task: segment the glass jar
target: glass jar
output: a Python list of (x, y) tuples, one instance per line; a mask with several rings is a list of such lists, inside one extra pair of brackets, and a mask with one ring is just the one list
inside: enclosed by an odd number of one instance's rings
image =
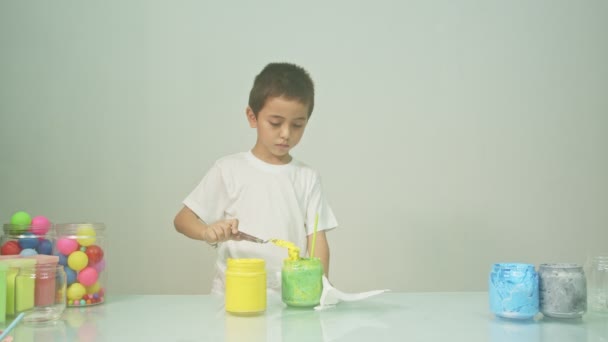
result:
[(8, 264), (4, 262), (0, 261), (0, 324), (4, 324), (6, 320), (6, 308), (7, 286), (7, 280)]
[(541, 264), (538, 271), (539, 277), (540, 311), (546, 316), (557, 318), (580, 318), (587, 311), (587, 291), (585, 274), (581, 265), (564, 263), (558, 263), (556, 264)]
[(608, 253), (594, 256), (590, 258), (589, 269), (589, 281), (588, 285), (589, 291), (588, 299), (589, 309), (596, 312), (608, 312)]
[(319, 258), (301, 258), (296, 260), (286, 259), (283, 264), (281, 275), (282, 287), (282, 301), (289, 306), (302, 307), (310, 307), (319, 305), (323, 287), (322, 283), (323, 269), (321, 262)]
[(67, 306), (89, 306), (103, 303), (105, 299), (107, 280), (106, 260), (105, 225), (101, 223), (66, 223), (54, 225), (54, 252), (59, 258), (59, 263), (63, 265), (67, 280)]
[(15, 308), (15, 314), (25, 313), (23, 320), (26, 322), (46, 322), (59, 319), (66, 307), (66, 274), (62, 265), (55, 263), (39, 263), (33, 266), (25, 266), (20, 268), (18, 273), (15, 278), (14, 288), (15, 294), (14, 300)]
[(529, 319), (534, 317), (539, 311), (539, 296), (538, 285), (539, 287), (538, 275), (535, 269), (534, 265), (518, 263), (498, 263), (493, 265), (489, 278), (489, 286), (490, 308), (493, 313), (497, 316), (506, 318), (523, 319)]
[(244, 315), (260, 313), (266, 311), (266, 280), (265, 261), (262, 259), (236, 259), (228, 258), (226, 271), (225, 306), (226, 311), (231, 313)]
[(48, 227), (44, 227), (42, 230), (40, 226), (5, 224), (3, 226), (3, 234), (0, 240), (0, 255), (12, 255), (29, 256), (41, 254), (44, 255), (51, 255), (53, 251), (51, 238), (49, 236), (48, 229), (50, 226), (50, 222)]

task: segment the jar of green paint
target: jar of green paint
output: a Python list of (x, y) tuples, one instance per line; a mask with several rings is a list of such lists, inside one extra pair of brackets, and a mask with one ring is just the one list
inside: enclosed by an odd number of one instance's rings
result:
[(282, 301), (289, 306), (300, 307), (311, 307), (319, 305), (323, 287), (322, 283), (323, 269), (321, 262), (319, 258), (302, 258), (295, 260), (285, 259), (281, 272), (282, 288)]

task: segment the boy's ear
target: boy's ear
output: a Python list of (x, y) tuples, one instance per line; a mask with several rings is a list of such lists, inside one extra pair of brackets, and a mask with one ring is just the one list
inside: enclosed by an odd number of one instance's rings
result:
[(246, 114), (249, 124), (251, 128), (256, 128), (257, 126), (257, 119), (252, 109), (248, 106), (246, 109)]

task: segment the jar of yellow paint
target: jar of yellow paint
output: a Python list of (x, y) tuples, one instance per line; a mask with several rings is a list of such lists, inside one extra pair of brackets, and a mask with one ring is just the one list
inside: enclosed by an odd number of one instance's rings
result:
[(262, 259), (235, 259), (229, 258), (227, 261), (225, 299), (225, 310), (230, 313), (244, 315), (257, 314), (266, 311), (266, 278), (265, 261)]

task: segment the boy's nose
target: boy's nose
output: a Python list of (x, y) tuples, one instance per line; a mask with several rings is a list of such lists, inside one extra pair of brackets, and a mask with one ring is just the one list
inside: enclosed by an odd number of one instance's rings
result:
[(288, 139), (290, 135), (290, 131), (289, 126), (283, 126), (280, 132), (280, 137), (284, 139)]

